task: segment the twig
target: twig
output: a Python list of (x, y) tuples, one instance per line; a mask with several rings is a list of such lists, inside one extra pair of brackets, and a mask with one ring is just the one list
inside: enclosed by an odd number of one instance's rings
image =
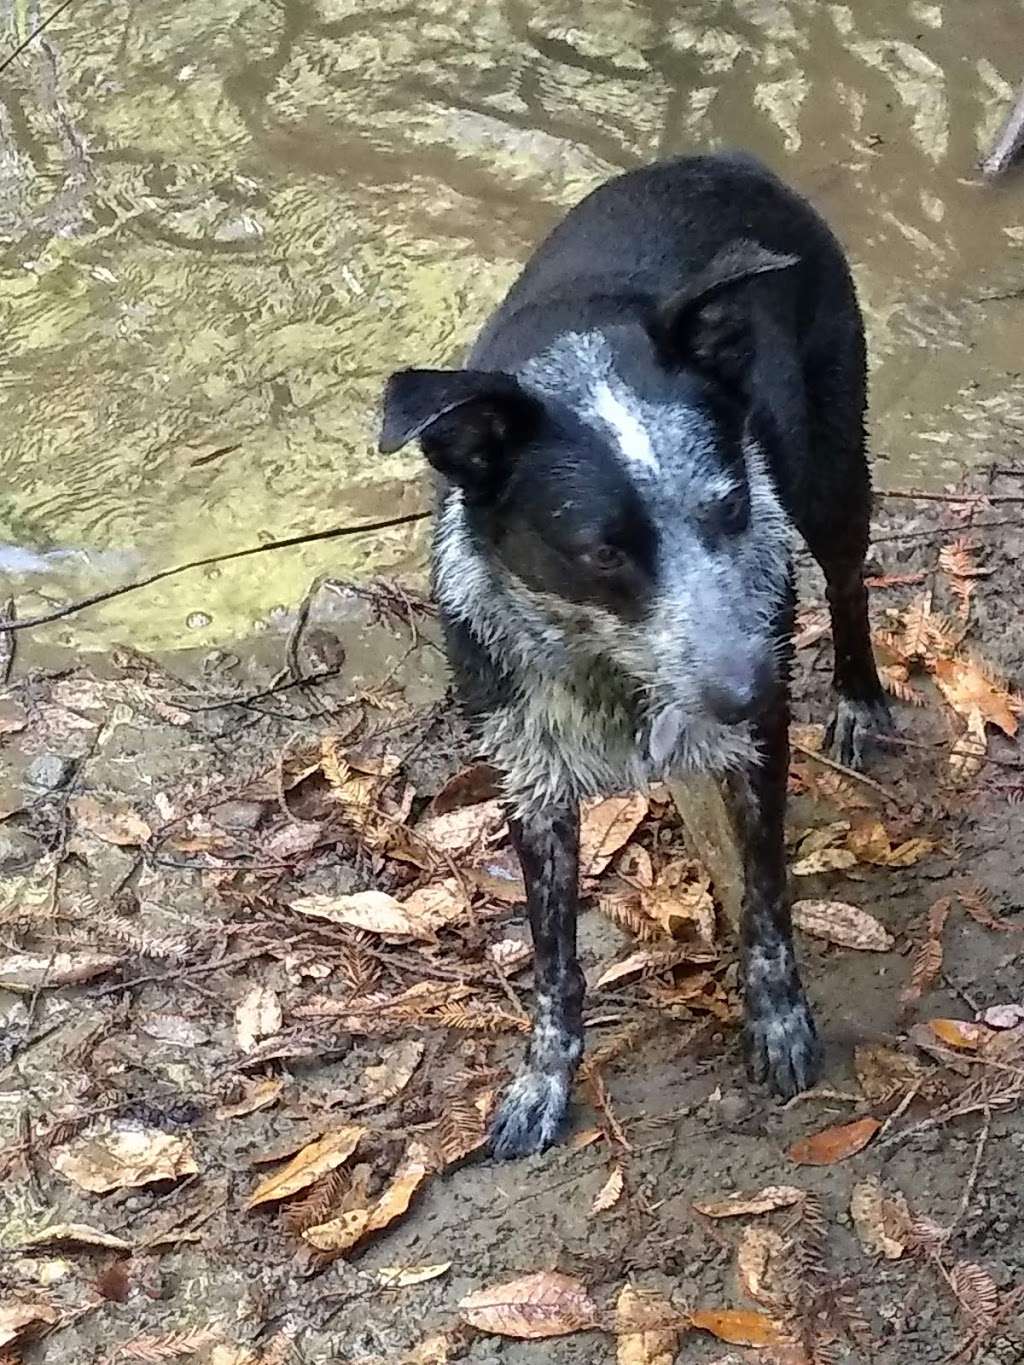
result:
[(285, 653), (288, 676), (302, 686), (303, 694), (319, 715), (329, 714), (327, 710), (313, 692), (307, 692), (302, 683), (302, 671), (299, 655), (299, 651), (303, 634), (307, 625), (312, 605), (324, 582), (324, 576), (317, 576), (311, 582), (299, 606), (295, 620), (286, 642)]
[(993, 179), (1002, 175), (1010, 168), (1024, 147), (1024, 87), (1022, 87), (1015, 103), (999, 132), (990, 151), (980, 164), (980, 170), (986, 178)]
[(946, 1231), (946, 1239), (950, 1240), (955, 1230), (966, 1214), (978, 1180), (980, 1168), (991, 1130), (991, 1110), (986, 1107), (984, 1111), (984, 1120), (979, 1134), (972, 1166), (956, 1215)]
[(897, 803), (896, 795), (874, 779), (859, 771), (801, 744), (791, 741), (791, 748), (798, 753), (872, 789), (888, 801)]
[(186, 571), (276, 550), (415, 523), (430, 516), (431, 512), (423, 511), (352, 526), (336, 527), (326, 531), (302, 534), (188, 562), (158, 572), (131, 583), (88, 596), (51, 613), (28, 618), (16, 622), (0, 623), (0, 633), (8, 633), (50, 623), (67, 617), (91, 606), (97, 605), (136, 590), (141, 589)]
[(0, 75), (31, 45), (36, 38), (72, 4), (75, 0), (63, 0), (60, 4), (48, 15), (40, 21), (37, 25), (0, 63)]
[[(287, 680), (253, 693), (235, 697), (224, 697), (211, 702), (197, 704), (174, 699), (172, 703), (175, 707), (194, 713), (203, 713), (233, 706), (245, 707), (274, 695), (297, 688), (320, 683), (339, 674), (344, 666), (337, 666)], [(302, 720), (300, 716), (274, 716), (278, 719)]]
[[(16, 650), (16, 638), (13, 633), (7, 631), (0, 633), (0, 686), (5, 686), (9, 681), (14, 662)], [(14, 599), (9, 597), (0, 609), (0, 626), (16, 621), (16, 609)]]
[(977, 504), (1017, 504), (1024, 503), (1024, 495), (1005, 494), (928, 492), (905, 490), (877, 490), (875, 496), (886, 499), (921, 501), (929, 501), (964, 505)]
[(91, 991), (88, 998), (95, 999), (132, 990), (146, 984), (172, 981), (176, 983), (189, 976), (204, 975), (218, 970), (248, 962), (268, 951), (266, 948), (261, 948), (223, 957), (214, 962), (192, 967), (179, 967), (170, 972), (150, 974)]

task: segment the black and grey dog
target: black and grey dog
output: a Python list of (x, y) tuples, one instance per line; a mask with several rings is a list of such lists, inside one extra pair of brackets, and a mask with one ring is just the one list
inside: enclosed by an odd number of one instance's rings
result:
[(784, 852), (789, 713), (787, 684), (794, 598), (790, 540), (799, 531), (825, 572), (835, 648), (833, 751), (843, 763), (860, 765), (872, 733), (885, 730), (889, 716), (872, 656), (863, 573), (871, 502), (865, 443), (866, 364), (862, 322), (845, 255), (817, 213), (758, 162), (741, 154), (681, 158), (628, 173), (590, 193), (543, 242), (484, 329), (462, 371), (405, 370), (393, 375), (386, 390), (380, 448), (391, 453), (416, 437), (443, 484), (434, 551), (434, 586), (457, 684), (482, 745), (503, 773), (513, 836), (524, 871), (535, 951), (535, 1018), (528, 1059), (504, 1098), (493, 1128), (493, 1150), (503, 1157), (541, 1150), (558, 1135), (582, 1049), (583, 978), (576, 959), (579, 799), (639, 787), (670, 772), (709, 771), (725, 775), (744, 847), (746, 890), (742, 942), (747, 1054), (752, 1075), (786, 1097), (814, 1082), (820, 1062), (818, 1041), (794, 957)]

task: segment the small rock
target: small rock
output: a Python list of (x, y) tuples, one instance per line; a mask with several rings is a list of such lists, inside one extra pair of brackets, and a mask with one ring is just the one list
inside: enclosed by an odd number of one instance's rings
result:
[(57, 791), (66, 785), (73, 773), (75, 765), (73, 759), (53, 754), (44, 754), (33, 759), (26, 770), (25, 781), (31, 787), (41, 791)]
[(717, 1104), (718, 1114), (721, 1122), (727, 1126), (731, 1127), (741, 1123), (749, 1117), (752, 1107), (750, 1099), (740, 1091), (726, 1091)]
[(34, 863), (43, 853), (39, 842), (26, 832), (15, 827), (9, 828), (0, 826), (0, 872), (15, 872), (26, 868)]
[(212, 617), (207, 613), (200, 611), (196, 611), (189, 614), (186, 618), (185, 624), (190, 629), (201, 629), (209, 626), (212, 622)]
[(210, 817), (213, 823), (226, 830), (251, 830), (256, 828), (263, 818), (264, 810), (262, 803), (256, 801), (232, 800), (220, 804), (211, 810)]

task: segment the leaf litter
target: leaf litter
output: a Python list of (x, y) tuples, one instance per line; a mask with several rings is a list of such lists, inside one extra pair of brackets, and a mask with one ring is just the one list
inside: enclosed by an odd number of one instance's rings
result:
[[(914, 702), (913, 725), (942, 718), (932, 784), (897, 781), (901, 809), (852, 777), (808, 756), (823, 754), (821, 726), (795, 730), (791, 869), (808, 891), (793, 908), (807, 955), (830, 945), (880, 964), (914, 1023), (886, 1043), (855, 1042), (861, 1118), (821, 1127), (760, 1166), (761, 1187), (693, 1205), (734, 1244), (737, 1290), (755, 1308), (729, 1305), (725, 1292), (698, 1307), (675, 1308), (672, 1296), (622, 1283), (621, 1255), (600, 1260), (614, 1240), (657, 1225), (668, 1189), (644, 1176), (647, 1115), (622, 1102), (616, 1076), (639, 1075), (650, 1030), (676, 1030), (678, 1051), (719, 1044), (740, 1018), (736, 953), (706, 872), (691, 859), (663, 792), (589, 803), (582, 818), (583, 891), (602, 926), (585, 966), (603, 994), (590, 1002), (589, 1123), (571, 1153), (586, 1197), (563, 1201), (584, 1215), (600, 1253), (584, 1279), (519, 1263), (495, 1278), (506, 1299), (472, 1296), (488, 1279), (449, 1244), (417, 1247), (418, 1208), (485, 1148), (487, 1121), (520, 1047), (531, 1000), (520, 882), (491, 769), (476, 763), (436, 780), (408, 769), (403, 745), (388, 732), (401, 708), (384, 692), (345, 697), (344, 719), (293, 743), (251, 772), (142, 793), (84, 780), (67, 801), (69, 847), (83, 868), (110, 857), (143, 872), (119, 890), (81, 895), (76, 868), (56, 857), (1, 890), (0, 979), (44, 1027), (61, 1023), (52, 1006), (80, 1000), (86, 1015), (73, 1040), (92, 1089), (56, 1102), (0, 1147), (4, 1170), (49, 1170), (72, 1202), (21, 1231), (20, 1254), (128, 1257), (133, 1246), (202, 1245), (207, 1224), (179, 1190), (212, 1188), (211, 1151), (229, 1130), (242, 1145), (251, 1222), (314, 1277), (343, 1256), (381, 1293), (432, 1296), (461, 1275), (462, 1316), (482, 1330), (539, 1339), (593, 1329), (612, 1337), (620, 1362), (661, 1365), (697, 1330), (767, 1361), (812, 1362), (860, 1331), (855, 1304), (824, 1253), (829, 1229), (820, 1201), (786, 1180), (794, 1162), (820, 1166), (830, 1215), (848, 1214), (866, 1259), (927, 1264), (972, 1338), (996, 1332), (1012, 1292), (954, 1250), (955, 1238), (873, 1174), (873, 1146), (1014, 1110), (1023, 1048), (1018, 1005), (982, 992), (974, 1020), (918, 1017), (916, 1007), (958, 960), (952, 927), (1003, 936), (1020, 927), (976, 882), (926, 894), (932, 866), (971, 870), (943, 832), (971, 784), (1017, 730), (1020, 700), (971, 634), (1000, 575), (955, 541), (939, 553), (938, 576), (888, 573), (878, 647), (891, 691)], [(40, 716), (53, 735), (90, 737), (112, 705), (126, 718), (140, 706), (186, 736), (193, 723), (181, 690), (152, 674), (132, 691), (63, 676), (42, 708), (8, 699), (8, 745), (33, 737)], [(214, 1350), (219, 1360), (264, 1365), (264, 1353), (186, 1325), (149, 1323), (117, 1358), (162, 1359)], [(186, 1209), (180, 1227), (142, 1229), (102, 1213), (119, 1189)], [(185, 912), (159, 859), (172, 855), (220, 917)], [(430, 1330), (400, 1359), (455, 1360), (462, 1329)], [(57, 1296), (17, 1331), (51, 1330), (81, 1310)], [(800, 650), (826, 648), (827, 618), (806, 616)], [(537, 1162), (517, 1178), (515, 1199), (532, 1196)], [(901, 898), (910, 885), (920, 912), (909, 924)], [(222, 803), (233, 804), (230, 832), (217, 824)]]

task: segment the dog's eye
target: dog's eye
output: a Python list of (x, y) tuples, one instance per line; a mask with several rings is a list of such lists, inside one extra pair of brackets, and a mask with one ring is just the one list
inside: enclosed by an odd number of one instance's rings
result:
[(745, 530), (749, 522), (749, 501), (745, 489), (737, 488), (728, 493), (716, 506), (715, 519), (722, 532), (729, 535), (735, 535)]
[(611, 574), (623, 568), (627, 561), (627, 557), (624, 551), (610, 544), (602, 544), (587, 552), (584, 556), (584, 560), (587, 566), (602, 574)]

